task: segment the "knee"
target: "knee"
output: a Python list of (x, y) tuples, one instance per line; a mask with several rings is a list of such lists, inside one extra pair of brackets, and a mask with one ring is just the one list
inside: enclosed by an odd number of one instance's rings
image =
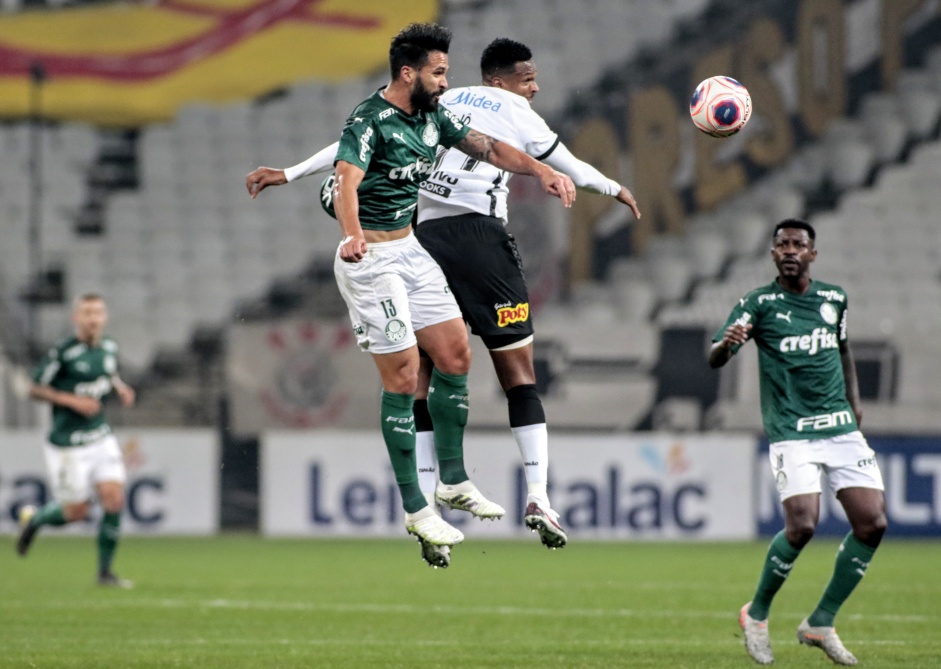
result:
[(413, 395), (416, 393), (418, 382), (418, 372), (416, 368), (409, 366), (396, 370), (395, 373), (386, 375), (383, 381), (384, 389), (392, 393)]
[(434, 363), (439, 370), (448, 374), (457, 375), (467, 374), (470, 368), (471, 360), (471, 351), (468, 343), (465, 341), (460, 345), (452, 347), (441, 360), (435, 360)]
[(859, 541), (868, 546), (873, 547), (878, 546), (887, 528), (887, 518), (884, 510), (860, 522), (857, 522), (853, 529), (853, 533)]
[(106, 513), (120, 513), (124, 506), (124, 498), (123, 491), (118, 491), (110, 495), (103, 499), (102, 500), (102, 507)]
[(815, 524), (808, 519), (801, 519), (789, 524), (784, 533), (789, 544), (795, 548), (800, 549), (804, 547), (813, 538), (815, 531)]
[(89, 506), (88, 502), (80, 502), (78, 503), (68, 504), (63, 506), (63, 515), (67, 522), (71, 523), (83, 520), (87, 518), (89, 514)]

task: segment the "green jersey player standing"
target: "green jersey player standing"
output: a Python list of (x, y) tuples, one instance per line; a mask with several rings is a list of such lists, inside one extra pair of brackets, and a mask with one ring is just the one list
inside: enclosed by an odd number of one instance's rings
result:
[(111, 567), (119, 539), (126, 475), (120, 448), (105, 418), (102, 400), (114, 391), (124, 407), (134, 406), (135, 396), (133, 389), (121, 380), (117, 372), (117, 344), (103, 333), (109, 316), (102, 296), (90, 293), (77, 297), (71, 314), (76, 333), (52, 348), (35, 370), (29, 396), (52, 405), (52, 427), (43, 451), (54, 499), (38, 510), (31, 506), (21, 507), (19, 514), (21, 530), (15, 549), (22, 556), (26, 555), (37, 532), (44, 525), (59, 526), (88, 518), (92, 496), (97, 496), (103, 510), (98, 533), (98, 583), (103, 586), (130, 587), (131, 583), (116, 576)]
[[(515, 148), (472, 129), (437, 104), (447, 85), (449, 30), (436, 24), (411, 24), (393, 38), (390, 50), (391, 82), (355, 108), (345, 124), (336, 155), (331, 201), (343, 234), (335, 262), (335, 277), (348, 309), (359, 347), (372, 355), (382, 381), (381, 428), (406, 513), (405, 528), (422, 542), (424, 560), (434, 566), (447, 567), (451, 552), (435, 550), (462, 542), (463, 534), (435, 514), (435, 500), (426, 499), (418, 483), (413, 406), (418, 380), (419, 344), (435, 364), (427, 407), (434, 420), (434, 437), (441, 483), (436, 491), (437, 502), (485, 518), (502, 518), (505, 509), (485, 498), (469, 479), (463, 463), (463, 434), (468, 412), (467, 374), (470, 363), (470, 350), (463, 318), (442, 271), (413, 235), (411, 226), (420, 183), (431, 173), (438, 147), (457, 147), (470, 157), (514, 173), (536, 176), (546, 192), (560, 197), (567, 206), (575, 199), (575, 187), (570, 179)], [(267, 186), (287, 183), (284, 171), (260, 166), (246, 177), (246, 185), (252, 197)]]
[(857, 379), (847, 334), (847, 295), (841, 287), (811, 279), (809, 267), (817, 255), (814, 227), (802, 220), (788, 219), (775, 226), (771, 254), (778, 271), (776, 280), (743, 296), (715, 337), (708, 361), (713, 368), (724, 366), (745, 342), (752, 338), (758, 347), (762, 420), (770, 442), (769, 456), (784, 511), (785, 527), (772, 540), (753, 600), (741, 608), (739, 619), (748, 653), (758, 664), (772, 664), (773, 657), (767, 623), (771, 600), (782, 586), (801, 550), (812, 539), (819, 516), (821, 487), (820, 474), (825, 474), (853, 528), (840, 545), (832, 577), (815, 609), (797, 628), (800, 643), (821, 648), (836, 664), (855, 665), (857, 660), (843, 645), (834, 628), (834, 617), (861, 579), (887, 527), (882, 477), (874, 454), (859, 429), (861, 414)]

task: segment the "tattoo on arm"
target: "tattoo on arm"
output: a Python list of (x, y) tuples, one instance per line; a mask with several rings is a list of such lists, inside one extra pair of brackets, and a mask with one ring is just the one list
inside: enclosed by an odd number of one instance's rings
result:
[(493, 138), (471, 129), (467, 135), (455, 146), (461, 151), (472, 158), (487, 162), (491, 162), (491, 156), (493, 148), (497, 141)]

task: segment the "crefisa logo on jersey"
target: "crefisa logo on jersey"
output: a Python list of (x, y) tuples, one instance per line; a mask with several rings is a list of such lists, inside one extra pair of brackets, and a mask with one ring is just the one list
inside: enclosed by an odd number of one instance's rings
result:
[(823, 302), (820, 307), (820, 314), (824, 321), (830, 325), (836, 325), (838, 318), (838, 313), (835, 307), (829, 302)]
[(433, 123), (429, 122), (426, 125), (422, 133), (422, 140), (424, 144), (430, 147), (434, 147), (438, 145), (439, 141), (439, 135), (437, 127)]

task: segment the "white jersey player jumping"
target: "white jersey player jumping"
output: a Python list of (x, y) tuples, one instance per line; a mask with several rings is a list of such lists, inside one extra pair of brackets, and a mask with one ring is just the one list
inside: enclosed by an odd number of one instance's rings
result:
[[(547, 548), (562, 548), (568, 539), (548, 498), (548, 437), (544, 410), (537, 391), (533, 359), (533, 326), (522, 264), (513, 237), (506, 232), (509, 174), (452, 148), (439, 153), (430, 175), (421, 185), (417, 215), (416, 237), (442, 269), (473, 333), (481, 337), (490, 353), (500, 383), (507, 396), (510, 425), (522, 457), (528, 494), (523, 517), (525, 525), (538, 533)], [(443, 94), (440, 103), (465, 122), (570, 176), (578, 188), (615, 198), (641, 217), (632, 193), (588, 164), (574, 157), (530, 104), (539, 89), (531, 51), (520, 43), (502, 37), (490, 43), (481, 56), (482, 85), (450, 89)], [(423, 358), (414, 410), (417, 433), (417, 456), (421, 488), (428, 498), (435, 494), (436, 474), (432, 424), (425, 400), (432, 368), (430, 359)], [(247, 176), (249, 190), (287, 183), (331, 168), (337, 151), (335, 143), (295, 166), (280, 170), (261, 167)], [(447, 547), (422, 546), (425, 560), (442, 566), (448, 563)]]

